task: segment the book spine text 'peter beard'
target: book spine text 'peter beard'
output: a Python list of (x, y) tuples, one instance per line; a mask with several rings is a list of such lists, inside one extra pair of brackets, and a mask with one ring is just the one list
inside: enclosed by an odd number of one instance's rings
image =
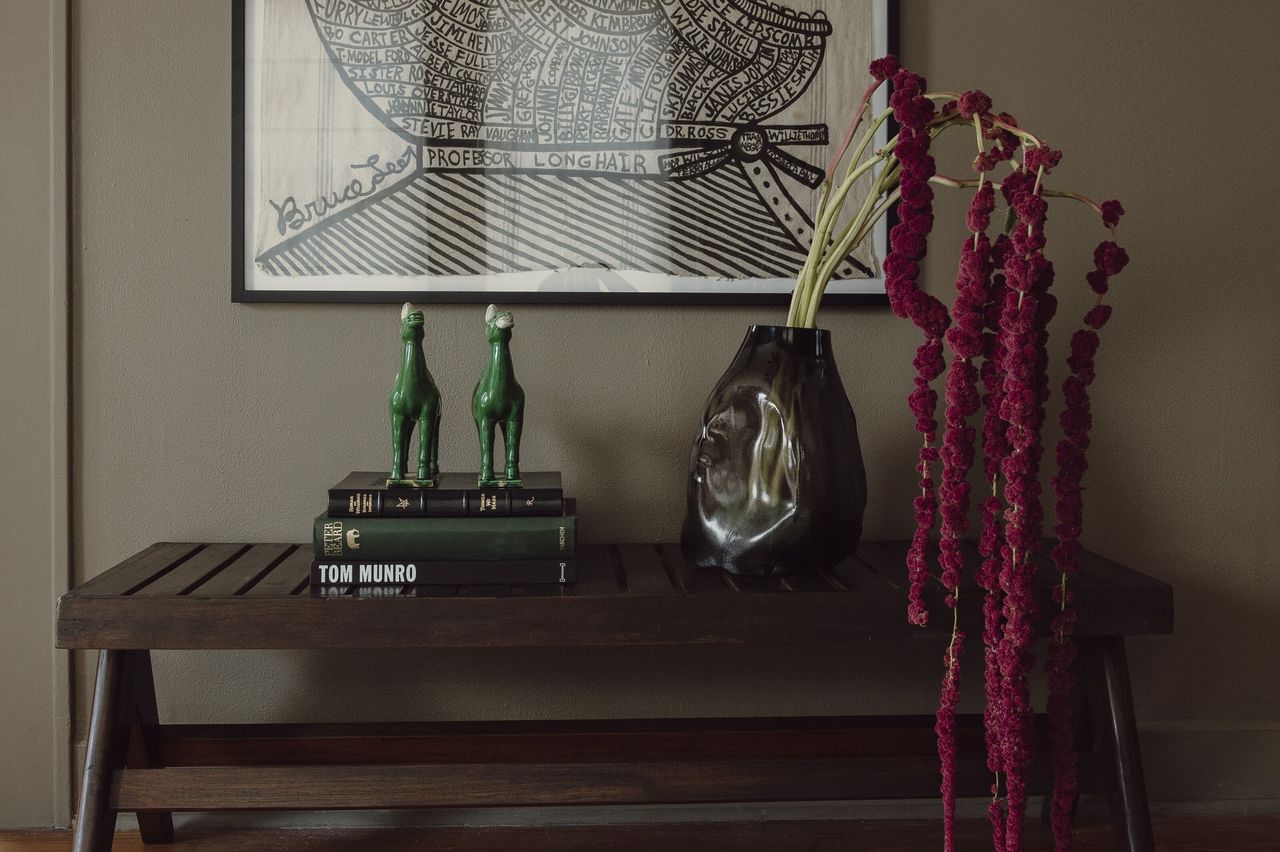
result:
[(542, 516), (395, 518), (376, 517), (336, 518), (323, 514), (315, 519), (313, 531), (313, 557), (318, 560), (405, 561), (405, 556), (433, 560), (565, 560), (575, 557), (576, 519), (571, 501), (567, 501), (565, 513), (557, 517)]

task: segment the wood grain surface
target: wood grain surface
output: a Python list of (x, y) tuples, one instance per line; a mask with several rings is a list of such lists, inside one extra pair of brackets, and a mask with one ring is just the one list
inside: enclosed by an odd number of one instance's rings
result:
[[(104, 649), (438, 648), (609, 645), (763, 644), (890, 640), (935, 636), (950, 627), (943, 618), (925, 630), (908, 624), (905, 617), (905, 541), (863, 542), (856, 555), (827, 574), (781, 578), (745, 578), (690, 566), (674, 544), (585, 545), (579, 549), (578, 583), (567, 586), (444, 586), (402, 589), (399, 595), (373, 598), (346, 596), (313, 597), (308, 591), (309, 547), (284, 544), (164, 543), (151, 546), (61, 597), (57, 627), (58, 647)], [(1079, 615), (1078, 636), (1117, 636), (1172, 632), (1172, 590), (1166, 584), (1100, 556), (1084, 552), (1079, 573), (1073, 580)], [(1038, 587), (1041, 633), (1047, 632), (1055, 574), (1048, 560), (1041, 557)], [(961, 624), (972, 632), (980, 629), (981, 594), (961, 595)], [(935, 611), (942, 611), (942, 587), (935, 582), (927, 592)], [(970, 561), (979, 558), (969, 545)]]

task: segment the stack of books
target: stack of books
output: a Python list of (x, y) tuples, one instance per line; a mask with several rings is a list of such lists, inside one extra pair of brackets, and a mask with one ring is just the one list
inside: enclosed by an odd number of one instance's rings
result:
[(434, 488), (388, 487), (386, 473), (353, 472), (329, 490), (328, 510), (315, 519), (310, 588), (315, 595), (368, 595), (402, 594), (406, 588), (461, 585), (494, 585), (565, 584), (574, 582), (576, 545), (576, 508), (574, 500), (565, 498), (559, 472), (525, 473), (521, 488), (479, 488), (476, 474), (439, 474)]

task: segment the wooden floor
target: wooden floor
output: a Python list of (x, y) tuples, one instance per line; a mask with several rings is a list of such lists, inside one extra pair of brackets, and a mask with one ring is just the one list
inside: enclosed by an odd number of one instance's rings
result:
[[(269, 830), (180, 828), (178, 841), (168, 846), (144, 846), (136, 833), (118, 833), (114, 849), (118, 852), (267, 852), (333, 852), (374, 849), (383, 852), (601, 852), (780, 852), (832, 850), (873, 850), (879, 852), (940, 849), (939, 825), (933, 821), (897, 820), (805, 821), (711, 823), (695, 827), (687, 824), (551, 827), (316, 829)], [(1280, 848), (1280, 815), (1167, 817), (1156, 821), (1156, 845), (1164, 852), (1259, 852)], [(0, 832), (0, 852), (64, 852), (71, 849), (71, 835), (64, 831)], [(1097, 852), (1114, 849), (1108, 825), (1087, 823), (1076, 831), (1076, 852)], [(983, 850), (991, 848), (985, 820), (965, 820), (961, 823), (957, 846), (962, 850)], [(1053, 848), (1043, 827), (1028, 825), (1026, 852), (1039, 852)]]

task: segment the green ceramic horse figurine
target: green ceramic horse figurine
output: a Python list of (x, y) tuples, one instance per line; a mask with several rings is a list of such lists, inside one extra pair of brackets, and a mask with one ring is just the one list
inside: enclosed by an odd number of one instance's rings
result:
[[(406, 302), (401, 311), (402, 358), (388, 403), (392, 435), (392, 463), (388, 484), (422, 487), (431, 487), (438, 472), (437, 456), (441, 403), (440, 393), (426, 365), (422, 344), (424, 333), (424, 314)], [(419, 433), (419, 454), (416, 479), (406, 479), (404, 475), (409, 446), (416, 421)]]
[[(489, 360), (473, 394), (472, 410), (481, 442), (481, 469), (478, 480), (479, 487), (520, 487), (523, 483), (519, 470), (519, 450), (523, 420), (525, 394), (515, 377), (509, 347), (513, 318), (510, 312), (499, 312), (493, 304), (486, 311), (487, 337), (489, 345)], [(494, 478), (493, 455), (495, 426), (501, 427), (506, 453), (505, 478)]]

